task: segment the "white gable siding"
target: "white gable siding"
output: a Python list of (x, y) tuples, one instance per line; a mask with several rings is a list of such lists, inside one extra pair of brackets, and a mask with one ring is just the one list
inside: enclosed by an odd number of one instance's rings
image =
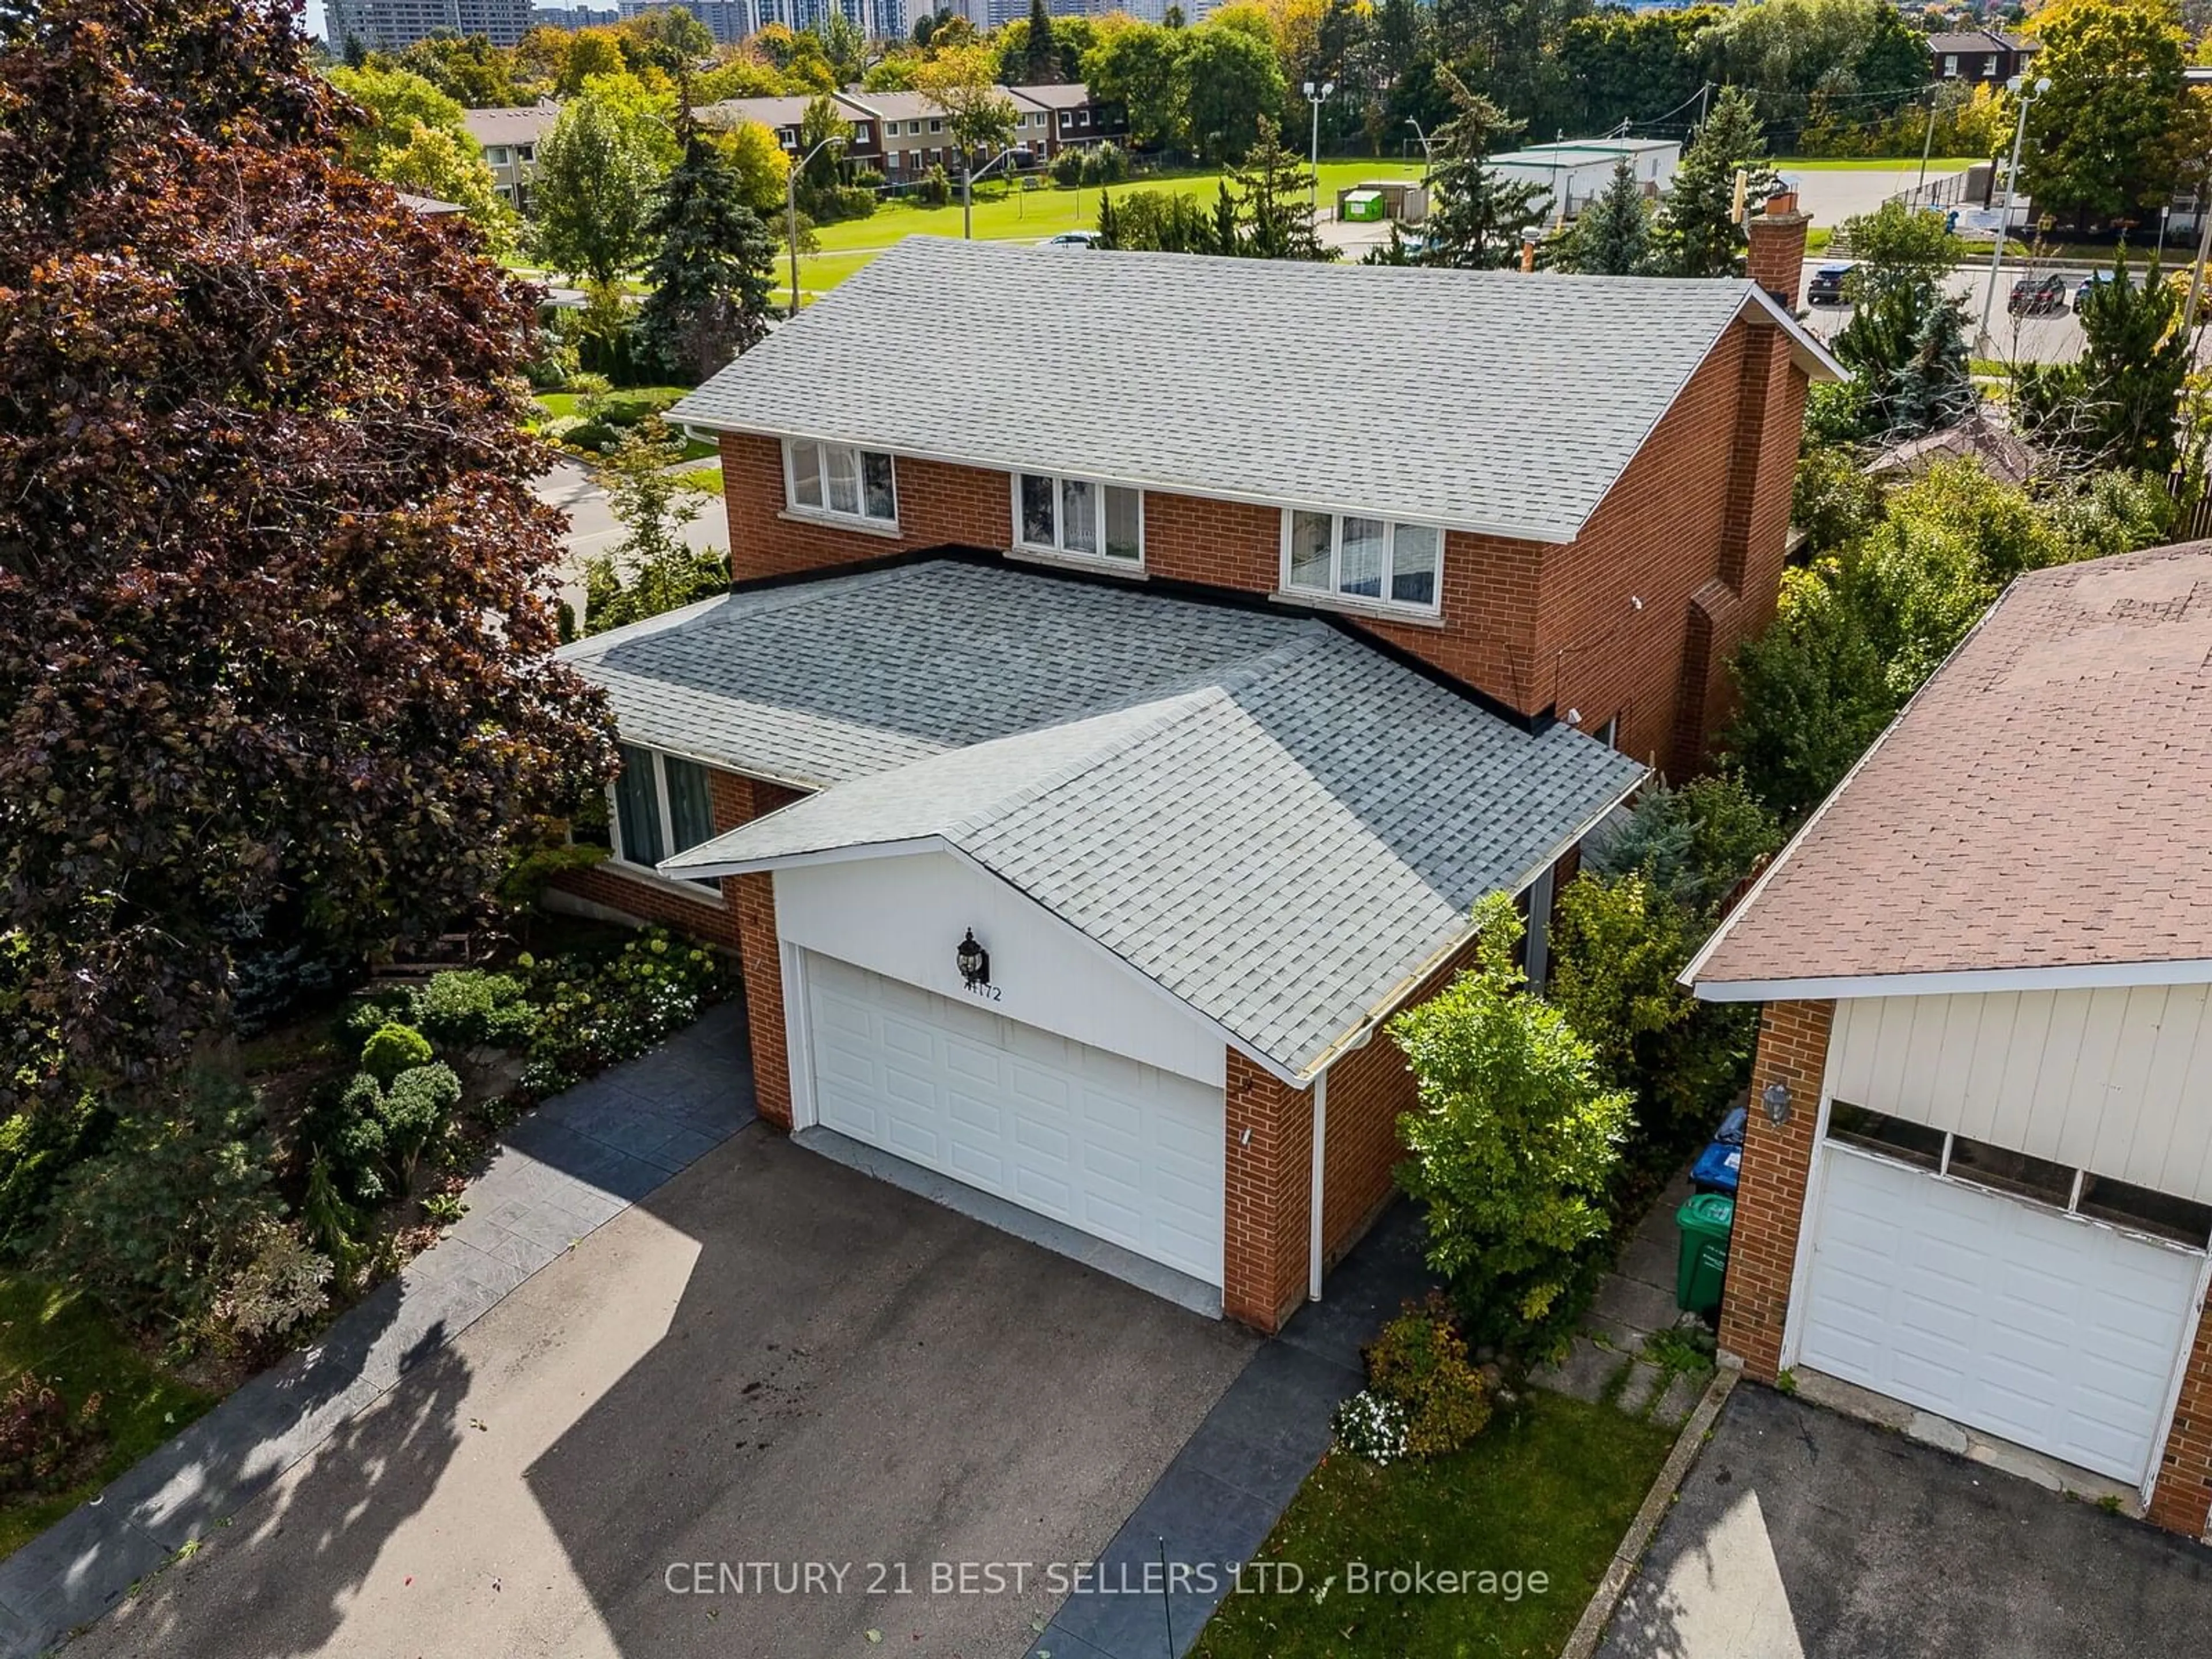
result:
[(990, 1012), (1213, 1086), (1224, 1085), (1227, 1045), (1218, 1032), (1066, 924), (1006, 884), (947, 854), (929, 853), (827, 863), (776, 871), (774, 877), (778, 933), (784, 940), (953, 1000), (969, 1001), (953, 957), (964, 932), (971, 928), (988, 952), (994, 998), (976, 1005)]
[(2212, 987), (2186, 985), (2075, 991), (1844, 1000), (1838, 1003), (1826, 1082), (1832, 1097), (2160, 1191), (2212, 1202)]

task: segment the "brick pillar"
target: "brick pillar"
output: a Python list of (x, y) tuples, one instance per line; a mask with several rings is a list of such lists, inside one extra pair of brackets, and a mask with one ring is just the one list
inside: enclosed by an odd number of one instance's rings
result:
[(1233, 1049), (1227, 1056), (1224, 1266), (1224, 1310), (1226, 1316), (1267, 1334), (1276, 1332), (1305, 1296), (1308, 1277), (1312, 1116), (1310, 1095), (1284, 1085)]
[(1796, 312), (1810, 217), (1798, 210), (1795, 191), (1784, 191), (1769, 198), (1764, 210), (1750, 216), (1746, 226), (1748, 242), (1747, 268), (1749, 277), (1769, 293), (1786, 312)]
[[(1834, 1004), (1831, 1001), (1772, 1002), (1764, 1009), (1751, 1086), (1751, 1105), (1743, 1148), (1719, 1335), (1720, 1346), (1742, 1358), (1747, 1375), (1771, 1383), (1780, 1369), (1780, 1351), (1803, 1211)], [(1788, 1085), (1793, 1106), (1789, 1122), (1777, 1128), (1760, 1103), (1763, 1091), (1777, 1079)]]
[(2200, 1311), (2147, 1516), (2154, 1524), (2201, 1540), (2205, 1534), (2209, 1510), (2212, 1510), (2212, 1325), (2204, 1321)]
[(773, 875), (756, 872), (725, 879), (723, 885), (737, 912), (739, 936), (739, 961), (745, 994), (757, 1113), (763, 1121), (787, 1133), (793, 1127), (793, 1107), (779, 943), (775, 919)]

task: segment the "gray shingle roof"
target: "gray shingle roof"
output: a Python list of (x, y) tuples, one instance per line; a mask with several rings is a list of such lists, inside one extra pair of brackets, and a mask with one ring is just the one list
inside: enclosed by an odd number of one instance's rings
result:
[[(1213, 607), (963, 567), (921, 566), (915, 571), (975, 577), (1020, 593), (1036, 626), (1058, 632), (1063, 603), (1094, 623), (1103, 608), (1132, 607), (1154, 641), (1192, 629), (1198, 647), (1179, 672), (1148, 686), (1135, 663), (1102, 710), (930, 754), (845, 782), (665, 863), (666, 871), (756, 867), (806, 854), (937, 837), (1115, 952), (1286, 1075), (1299, 1076), (1465, 933), (1477, 898), (1519, 887), (1643, 776), (1637, 763), (1564, 726), (1532, 736), (1443, 685), (1317, 620), (1217, 612)], [(963, 584), (934, 580), (921, 592), (955, 610), (921, 620), (942, 631), (955, 628)], [(1209, 627), (1222, 617), (1268, 625), (1232, 656)]]
[(1832, 362), (1749, 282), (1558, 276), (1044, 249), (911, 237), (676, 404), (671, 418), (705, 428), (830, 439), (981, 466), (1064, 472), (1204, 495), (1363, 512), (1540, 540), (1571, 540), (1732, 320), (1749, 309), (1783, 320), (1808, 368), (1828, 374)]
[(1001, 736), (1054, 724), (1203, 683), (1212, 674), (1293, 636), (1303, 625), (1294, 616), (1202, 605), (958, 562), (934, 561), (724, 596), (566, 647), (562, 655), (606, 692), (625, 739), (756, 775), (814, 789)]

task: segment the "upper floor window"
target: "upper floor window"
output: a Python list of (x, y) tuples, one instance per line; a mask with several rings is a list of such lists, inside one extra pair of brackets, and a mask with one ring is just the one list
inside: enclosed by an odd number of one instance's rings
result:
[(1282, 580), (1285, 591), (1295, 593), (1354, 599), (1432, 613), (1437, 610), (1443, 534), (1436, 526), (1388, 521), (1378, 518), (1288, 510), (1284, 514)]
[(872, 140), (872, 124), (866, 122), (856, 122), (852, 125), (853, 141), (856, 145), (864, 146), (870, 144)]
[(487, 164), (495, 167), (507, 166), (510, 161), (510, 151), (508, 147), (501, 145), (487, 146), (483, 154)]
[(928, 122), (928, 131), (933, 133), (940, 132), (943, 129), (943, 122), (941, 118), (932, 118)]
[(534, 144), (524, 144), (518, 147), (517, 152), (520, 161), (526, 163), (534, 162)]
[[(714, 838), (714, 832), (708, 769), (693, 762), (625, 743), (618, 747), (623, 768), (612, 787), (612, 857), (628, 865), (652, 871), (662, 860)], [(709, 879), (702, 884), (712, 889), (716, 884)]]
[(854, 518), (890, 526), (897, 521), (893, 461), (890, 454), (845, 445), (788, 439), (785, 445), (787, 504), (793, 511)]
[(1142, 495), (1139, 490), (1101, 484), (1085, 479), (1023, 473), (1017, 475), (1014, 508), (1017, 545), (1035, 550), (1105, 560), (1133, 566), (1142, 564)]

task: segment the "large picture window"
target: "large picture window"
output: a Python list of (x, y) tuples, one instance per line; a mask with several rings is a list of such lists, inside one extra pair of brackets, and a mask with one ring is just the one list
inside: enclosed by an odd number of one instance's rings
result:
[(854, 519), (886, 526), (895, 526), (897, 519), (893, 460), (890, 454), (847, 445), (792, 439), (785, 443), (787, 503), (791, 510), (811, 514)]
[(1349, 599), (1432, 613), (1437, 610), (1443, 532), (1436, 527), (1358, 515), (1328, 514), (1292, 509), (1285, 513), (1282, 581), (1287, 592)]
[[(712, 839), (715, 835), (708, 769), (695, 763), (629, 744), (618, 745), (623, 769), (613, 786), (612, 853), (621, 863), (651, 871), (664, 859)], [(695, 884), (718, 891), (712, 879)]]
[(1134, 566), (1142, 564), (1142, 495), (1139, 490), (1101, 484), (1082, 478), (1023, 473), (1017, 475), (1014, 507), (1016, 544), (1027, 549)]

